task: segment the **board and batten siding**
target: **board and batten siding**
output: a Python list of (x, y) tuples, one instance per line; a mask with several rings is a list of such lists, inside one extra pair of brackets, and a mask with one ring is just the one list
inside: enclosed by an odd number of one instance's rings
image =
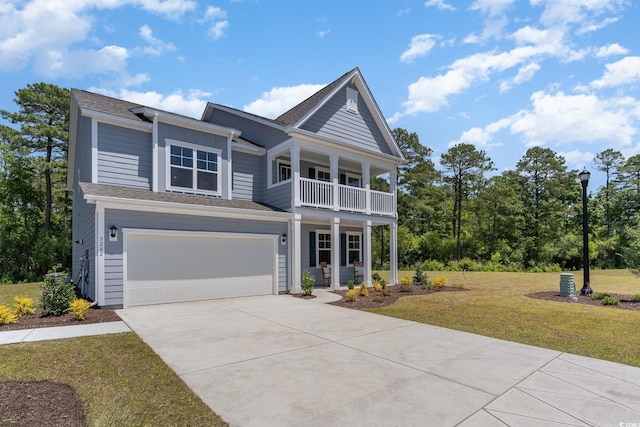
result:
[(85, 296), (95, 301), (96, 300), (95, 289), (95, 274), (96, 270), (95, 261), (95, 205), (87, 203), (83, 197), (83, 193), (77, 181), (74, 184), (72, 206), (74, 215), (72, 225), (72, 277), (75, 284), (80, 287), (81, 267), (81, 263), (80, 258), (85, 254), (88, 259), (88, 283), (85, 289)]
[(264, 157), (242, 152), (233, 152), (232, 156), (233, 198), (246, 200), (261, 201), (263, 197), (266, 182), (265, 165), (265, 161)]
[(151, 133), (125, 128), (103, 123), (98, 123), (98, 183), (122, 186), (151, 189), (152, 160)]
[[(301, 126), (302, 129), (324, 136), (348, 142), (357, 148), (376, 151), (386, 154), (393, 154), (390, 149), (361, 96), (358, 93), (358, 113), (347, 111), (346, 106), (346, 87), (332, 98)], [(349, 85), (353, 90), (357, 88), (353, 85)]]
[[(126, 228), (189, 231), (241, 233), (280, 235), (287, 233), (288, 222), (276, 222), (204, 217), (198, 216), (106, 209), (105, 214), (105, 228), (115, 224), (119, 230), (119, 236), (118, 241), (105, 241), (105, 305), (112, 306), (119, 306), (123, 304), (123, 251), (122, 230)], [(277, 248), (278, 268), (278, 290), (284, 293), (287, 289), (288, 277), (288, 244), (282, 245), (278, 242)], [(105, 236), (109, 231), (105, 229)], [(248, 258), (246, 262), (252, 262)]]

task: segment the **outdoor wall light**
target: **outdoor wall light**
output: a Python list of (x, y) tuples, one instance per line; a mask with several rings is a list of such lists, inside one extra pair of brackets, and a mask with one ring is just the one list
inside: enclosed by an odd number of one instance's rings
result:
[(114, 225), (112, 225), (109, 229), (109, 240), (112, 241), (117, 241), (117, 234), (118, 228)]
[(287, 234), (285, 233), (284, 232), (281, 236), (281, 244), (284, 245), (287, 243)]

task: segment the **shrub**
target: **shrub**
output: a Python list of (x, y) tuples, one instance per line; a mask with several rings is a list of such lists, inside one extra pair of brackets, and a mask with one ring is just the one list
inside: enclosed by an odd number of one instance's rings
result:
[(458, 264), (459, 268), (464, 271), (474, 271), (478, 270), (480, 266), (474, 261), (471, 259), (466, 257), (462, 259), (458, 262)]
[(445, 277), (440, 276), (435, 278), (434, 278), (432, 282), (433, 286), (438, 287), (436, 288), (441, 289), (447, 282), (447, 278)]
[(631, 297), (631, 301), (634, 302), (640, 302), (640, 294), (636, 294)]
[(380, 281), (381, 279), (381, 278), (378, 272), (374, 272), (372, 275), (372, 280), (375, 280)]
[(76, 299), (69, 305), (69, 310), (73, 315), (76, 320), (84, 320), (88, 311), (90, 307), (90, 303), (83, 299)]
[(381, 295), (375, 295), (372, 299), (374, 302), (381, 303), (384, 301), (384, 297)]
[(359, 291), (355, 289), (352, 289), (347, 291), (345, 297), (347, 301), (352, 302), (356, 302), (358, 298), (358, 295)]
[(383, 289), (382, 285), (377, 281), (373, 281), (373, 283), (372, 285), (374, 290), (379, 292), (380, 291)]
[(6, 285), (14, 283), (14, 279), (11, 273), (7, 271), (4, 271), (0, 277), (0, 285)]
[(403, 285), (410, 285), (413, 283), (413, 279), (409, 276), (405, 276), (399, 280), (400, 283), (398, 284)]
[(361, 284), (358, 292), (360, 296), (368, 296), (368, 290), (365, 282), (362, 282)]
[(417, 263), (415, 271), (415, 274), (413, 278), (413, 282), (417, 285), (421, 285), (425, 284), (427, 280), (427, 275), (423, 272), (422, 265)]
[(379, 282), (383, 289), (385, 289), (387, 285), (386, 281), (384, 279), (380, 279)]
[(392, 293), (388, 290), (384, 289), (383, 288), (382, 295), (386, 297), (386, 296), (390, 296), (391, 294)]
[(423, 262), (422, 267), (424, 270), (429, 271), (444, 271), (445, 267), (443, 263), (439, 261), (435, 260), (430, 260)]
[(348, 289), (350, 290), (354, 289), (355, 285), (354, 280), (349, 280), (348, 283)]
[(618, 305), (619, 301), (617, 298), (614, 298), (609, 296), (605, 296), (605, 297), (601, 299), (602, 304), (605, 305), (611, 305), (613, 306)]
[(18, 319), (17, 317), (9, 307), (2, 305), (4, 306), (0, 306), (0, 325), (11, 324), (16, 323)]
[(68, 309), (71, 302), (76, 298), (75, 289), (71, 283), (65, 281), (64, 274), (60, 272), (56, 272), (54, 267), (54, 271), (50, 271), (45, 277), (42, 287), (43, 291), (41, 302), (42, 316), (59, 316), (65, 313)]
[(35, 309), (33, 305), (33, 300), (30, 298), (17, 296), (13, 298), (15, 302), (14, 307), (14, 312), (17, 317), (22, 317), (26, 315), (31, 315), (35, 314)]
[(601, 300), (605, 298), (611, 296), (605, 293), (598, 292), (592, 294), (591, 297), (592, 300)]
[(312, 295), (314, 289), (315, 281), (315, 277), (310, 274), (306, 269), (303, 273), (302, 280), (302, 291), (303, 295), (307, 296)]

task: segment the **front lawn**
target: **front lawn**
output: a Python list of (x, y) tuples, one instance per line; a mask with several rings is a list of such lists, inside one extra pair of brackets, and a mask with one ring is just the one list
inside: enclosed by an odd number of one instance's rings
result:
[(70, 385), (76, 390), (85, 409), (88, 426), (223, 426), (228, 425), (206, 406), (166, 364), (134, 333), (124, 334), (108, 335), (18, 344), (0, 345), (0, 381), (26, 381), (49, 380)]
[(36, 305), (40, 302), (42, 291), (42, 282), (36, 282), (34, 283), (4, 285), (0, 285), (0, 305), (12, 306), (14, 303), (14, 297), (17, 296), (28, 297), (32, 299)]
[[(638, 312), (602, 306), (589, 306), (528, 298), (527, 294), (546, 291), (559, 291), (560, 273), (551, 273), (429, 272), (429, 279), (439, 276), (447, 277), (449, 284), (461, 284), (472, 292), (438, 292), (428, 295), (403, 298), (390, 306), (366, 310), (372, 312), (477, 334), (640, 367), (640, 347), (638, 343), (640, 320)], [(609, 292), (633, 295), (640, 293), (640, 280), (625, 270), (591, 271), (591, 285), (595, 292)], [(582, 272), (574, 272), (577, 291), (582, 287)], [(403, 272), (401, 276), (413, 273)]]

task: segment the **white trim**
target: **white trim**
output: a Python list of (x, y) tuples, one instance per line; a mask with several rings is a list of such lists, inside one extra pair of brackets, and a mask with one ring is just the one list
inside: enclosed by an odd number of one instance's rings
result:
[(239, 152), (256, 155), (262, 156), (266, 154), (267, 150), (262, 147), (250, 145), (239, 143), (235, 141), (232, 141), (231, 149), (234, 151)]
[(226, 163), (226, 185), (224, 185), (226, 192), (224, 190), (222, 196), (230, 201), (233, 197), (233, 186), (232, 165), (233, 161), (232, 154), (232, 135), (227, 136), (227, 152), (228, 160), (224, 163)]
[(99, 203), (96, 203), (95, 215), (96, 231), (96, 249), (95, 247), (96, 260), (95, 264), (96, 268), (96, 282), (95, 297), (99, 307), (105, 305), (105, 247), (106, 243), (105, 238), (105, 206)]
[(132, 234), (140, 236), (149, 235), (169, 235), (179, 237), (199, 237), (216, 238), (251, 239), (272, 240), (273, 244), (273, 264), (272, 287), (271, 291), (273, 295), (278, 295), (279, 285), (279, 261), (278, 242), (281, 235), (250, 233), (218, 232), (194, 231), (172, 230), (152, 229), (122, 228), (123, 240), (123, 286), (122, 290), (123, 308), (128, 308), (128, 262), (127, 258), (128, 246), (128, 240)]
[[(221, 149), (184, 142), (166, 138), (165, 141), (165, 181), (166, 189), (181, 192), (193, 192), (217, 196), (223, 196), (222, 185), (222, 162), (223, 158)], [(171, 146), (176, 146), (193, 149), (192, 184), (192, 188), (171, 186)], [(217, 191), (210, 191), (197, 188), (197, 174), (198, 170), (197, 165), (197, 151), (211, 152), (217, 154), (217, 171), (215, 172), (217, 181)], [(175, 166), (184, 169), (188, 168), (180, 166)]]
[(158, 115), (156, 114), (153, 118), (152, 145), (152, 192), (158, 192), (159, 182), (159, 146), (159, 136)]
[(91, 120), (91, 183), (98, 183), (98, 121), (92, 117)]
[(269, 127), (281, 130), (283, 129), (283, 126), (277, 124), (270, 120), (256, 115), (250, 114), (240, 110), (235, 109), (222, 105), (209, 102), (206, 106), (202, 116), (202, 120), (208, 122), (212, 112), (216, 109), (229, 113), (233, 115), (242, 117), (249, 120), (253, 122), (258, 122)]
[(115, 116), (109, 114), (88, 109), (80, 107), (80, 112), (82, 116), (89, 117), (103, 123), (110, 124), (131, 129), (144, 131), (151, 133), (152, 131), (152, 123), (143, 122), (138, 120), (131, 119)]
[(331, 272), (331, 285), (332, 289), (337, 290), (340, 288), (340, 284), (341, 250), (340, 245), (341, 241), (340, 228), (340, 218), (334, 217), (332, 222), (331, 233), (331, 250), (330, 254), (332, 267)]
[[(331, 176), (331, 172), (330, 168), (326, 168), (321, 166), (316, 166), (315, 168), (314, 166), (315, 175), (313, 178), (320, 181), (327, 182), (332, 182)], [(322, 172), (327, 174), (329, 175), (329, 179), (325, 180), (321, 180), (318, 176), (318, 172)]]
[[(289, 182), (291, 182), (292, 178), (292, 167), (291, 162), (290, 160), (282, 159), (278, 158), (277, 160), (276, 158), (276, 170), (277, 182), (272, 185), (279, 184)], [(281, 176), (280, 170), (281, 166), (288, 166), (289, 168), (289, 178), (284, 180), (280, 180)]]
[(346, 90), (346, 111), (357, 114), (359, 113), (358, 108), (358, 91), (354, 89), (347, 87)]
[(290, 246), (290, 256), (289, 260), (291, 267), (291, 292), (296, 294), (301, 292), (301, 238), (302, 234), (301, 229), (301, 215), (294, 214), (292, 219), (291, 238), (292, 243)]
[(228, 135), (240, 136), (241, 132), (237, 129), (220, 126), (209, 122), (187, 117), (181, 116), (147, 107), (140, 107), (130, 110), (135, 114), (142, 114), (149, 118), (158, 115), (162, 122), (205, 132), (217, 134), (223, 136), (230, 136)]
[[(345, 250), (346, 254), (346, 266), (353, 267), (353, 263), (350, 263), (349, 258), (349, 253), (351, 249), (349, 247), (349, 236), (357, 236), (359, 239), (359, 247), (358, 251), (359, 251), (358, 261), (363, 262), (363, 233), (351, 231), (345, 232), (346, 236), (346, 246)], [(370, 258), (370, 253), (369, 256)]]
[(363, 184), (363, 180), (362, 175), (361, 175), (354, 173), (345, 171), (345, 185), (350, 186), (349, 183), (349, 178), (353, 178), (359, 180), (360, 185), (356, 187), (358, 188), (365, 188), (361, 185)]
[[(319, 242), (320, 244), (319, 234), (328, 234), (330, 239), (329, 242), (331, 247), (329, 249), (329, 260), (328, 264), (331, 264), (331, 259), (333, 251), (334, 245), (332, 237), (332, 231), (327, 229), (314, 229), (316, 235), (315, 242), (316, 261), (316, 265), (311, 267), (315, 267), (320, 268), (320, 259), (319, 252), (320, 254)], [(324, 248), (321, 250), (325, 251), (328, 249)], [(339, 218), (338, 221), (339, 224)]]

